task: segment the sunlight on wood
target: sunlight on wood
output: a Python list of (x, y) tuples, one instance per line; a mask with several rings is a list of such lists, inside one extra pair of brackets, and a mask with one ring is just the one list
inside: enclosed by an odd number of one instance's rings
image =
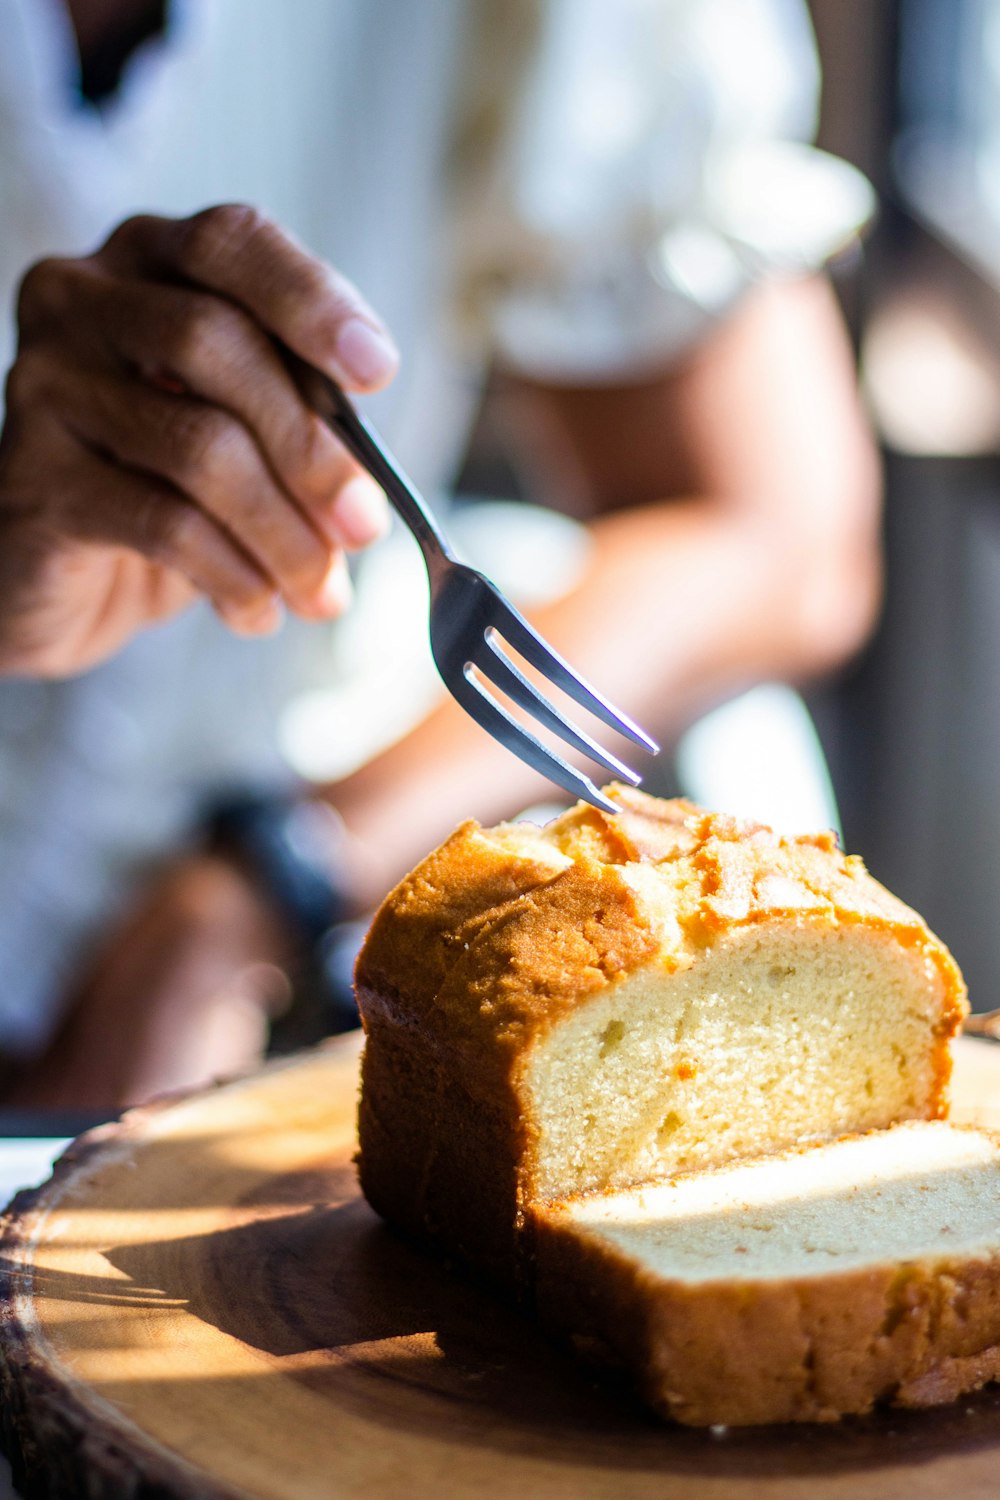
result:
[[(354, 1039), (179, 1104), (136, 1115), (60, 1174), (5, 1246), (7, 1286), (22, 1328), (30, 1330), (31, 1364), (58, 1399), (58, 1431), (69, 1452), (90, 1452), (95, 1433), (155, 1477), (163, 1495), (191, 1495), (191, 1469), (205, 1487), (270, 1500), (406, 1495), (417, 1500), (472, 1500), (482, 1494), (562, 1500), (598, 1493), (622, 1500), (728, 1500), (737, 1494), (793, 1500), (842, 1500), (846, 1495), (992, 1494), (1000, 1445), (1000, 1396), (990, 1392), (936, 1413), (893, 1413), (850, 1427), (717, 1440), (650, 1422), (638, 1406), (567, 1358), (516, 1308), (388, 1234), (357, 1194), (353, 1165), (358, 1040)], [(1000, 1123), (1000, 1047), (966, 1041), (957, 1047), (956, 1112)]]

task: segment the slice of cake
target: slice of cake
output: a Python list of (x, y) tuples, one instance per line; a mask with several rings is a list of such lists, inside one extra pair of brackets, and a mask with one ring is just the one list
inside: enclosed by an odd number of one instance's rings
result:
[(569, 1334), (584, 1354), (625, 1366), (649, 1403), (663, 1414), (689, 1424), (744, 1424), (826, 1419), (867, 1411), (879, 1399), (912, 1406), (936, 1405), (1000, 1376), (1000, 1136), (938, 1122), (911, 1124), (611, 1195), (590, 1195), (536, 1211), (536, 1303), (545, 1320)]
[(522, 824), (487, 830), (469, 822), (417, 867), (383, 903), (359, 959), (356, 990), (368, 1035), (359, 1119), (361, 1185), (374, 1207), (396, 1226), (437, 1242), (505, 1281), (532, 1282), (531, 1209), (575, 1194), (612, 1192), (817, 1140), (945, 1113), (950, 1041), (966, 1008), (962, 982), (952, 958), (918, 917), (839, 851), (831, 835), (783, 840), (766, 829), (613, 786), (617, 817), (580, 805), (543, 830)]

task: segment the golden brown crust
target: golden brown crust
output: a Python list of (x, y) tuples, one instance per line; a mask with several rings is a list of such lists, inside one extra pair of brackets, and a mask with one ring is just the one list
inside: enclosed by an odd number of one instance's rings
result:
[(868, 1412), (878, 1401), (910, 1406), (939, 1404), (986, 1383), (1000, 1372), (1000, 1258), (873, 1267), (812, 1278), (693, 1283), (663, 1281), (611, 1246), (581, 1233), (559, 1210), (540, 1210), (534, 1222), (537, 1305), (542, 1318), (592, 1360), (623, 1364), (649, 1404), (665, 1416), (689, 1425), (745, 1425), (799, 1421), (832, 1421), (845, 1414)]
[(470, 1097), (460, 1074), (438, 1048), (377, 1018), (372, 1024), (363, 1062), (363, 1078), (359, 1114), (359, 1136), (364, 1146), (358, 1160), (361, 1187), (374, 1209), (403, 1232), (423, 1240), (431, 1240), (505, 1285), (516, 1282), (519, 1257), (519, 1181), (524, 1149), (520, 1116), (512, 1093), (499, 1086), (490, 1100)]
[(547, 861), (510, 850), (490, 837), (473, 821), (462, 823), (441, 847), (431, 853), (392, 891), (375, 916), (359, 961), (358, 978), (376, 996), (384, 983), (391, 990), (405, 976), (407, 1009), (417, 1012), (430, 1007), (460, 947), (461, 933), (487, 916), (505, 910), (509, 904), (554, 876), (563, 864), (550, 856)]
[[(361, 1183), (374, 1208), (395, 1225), (439, 1244), (503, 1282), (531, 1285), (534, 1130), (519, 1091), (523, 1069), (535, 1041), (562, 1018), (633, 972), (654, 963), (672, 971), (689, 967), (730, 933), (755, 925), (864, 926), (916, 952), (941, 975), (943, 995), (935, 1043), (936, 1081), (926, 1113), (943, 1114), (950, 1064), (949, 1041), (966, 1009), (961, 976), (947, 951), (918, 916), (870, 877), (860, 860), (843, 856), (831, 834), (784, 840), (767, 829), (619, 787), (608, 788), (622, 810), (615, 818), (581, 804), (542, 831), (521, 824), (489, 831), (466, 822), (391, 893), (377, 915), (357, 963), (357, 994), (368, 1040), (363, 1066), (359, 1123)], [(753, 1307), (737, 1299), (726, 1314), (734, 1337), (760, 1336), (783, 1372), (794, 1340), (786, 1304), (762, 1294)], [(700, 1421), (697, 1391), (674, 1403), (671, 1370), (659, 1370), (650, 1387), (653, 1402), (689, 1421)], [(678, 1292), (669, 1309), (679, 1328), (693, 1319), (687, 1339), (692, 1357), (716, 1359), (698, 1343), (694, 1301)], [(795, 1396), (781, 1395), (801, 1415), (831, 1414), (832, 1401), (815, 1382)], [(930, 1370), (913, 1364), (892, 1379), (918, 1389)], [(627, 1279), (625, 1271), (594, 1291), (611, 1299)], [(628, 1308), (616, 1304), (601, 1315), (628, 1328)], [(560, 1325), (586, 1334), (586, 1318), (566, 1315)], [(546, 1229), (550, 1267), (562, 1252)], [(738, 1414), (719, 1421), (777, 1420)]]
[(939, 970), (944, 990), (937, 1061), (937, 1111), (941, 1113), (950, 1069), (949, 1043), (967, 1009), (964, 986), (955, 962), (919, 916), (868, 875), (861, 860), (841, 853), (832, 834), (783, 839), (765, 828), (615, 785), (606, 789), (623, 810), (615, 817), (580, 803), (542, 831), (525, 825), (483, 831), (474, 821), (462, 825), (389, 895), (376, 917), (358, 961), (357, 979), (365, 1023), (378, 1011), (460, 1050), (488, 1090), (510, 1068), (538, 1031), (547, 1029), (577, 1005), (653, 958), (666, 967), (687, 968), (711, 945), (740, 927), (786, 920), (833, 926), (854, 923), (889, 933), (903, 946), (916, 949)]
[(659, 943), (633, 892), (616, 867), (569, 861), (550, 850), (522, 855), (490, 839), (475, 824), (465, 824), (402, 883), (379, 911), (358, 964), (355, 989), (369, 1039), (363, 1062), (359, 1123), (361, 1184), (370, 1202), (384, 1216), (409, 1232), (437, 1241), (504, 1281), (514, 1279), (523, 1194), (522, 1167), (530, 1155), (530, 1128), (517, 1099), (516, 1080), (535, 1016), (531, 997), (549, 1022), (656, 952)]

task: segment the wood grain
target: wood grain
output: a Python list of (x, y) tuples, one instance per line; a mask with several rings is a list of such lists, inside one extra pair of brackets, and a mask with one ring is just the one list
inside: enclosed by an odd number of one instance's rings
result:
[[(937, 1413), (891, 1413), (835, 1426), (706, 1434), (658, 1425), (620, 1391), (598, 1385), (501, 1300), (393, 1238), (358, 1196), (352, 1163), (358, 1043), (346, 1040), (198, 1096), (144, 1110), (80, 1138), (43, 1189), (20, 1197), (3, 1221), (0, 1243), (0, 1391), (4, 1427), (18, 1482), (27, 1495), (109, 1497), (267, 1497), (272, 1500), (324, 1497), (558, 1497), (819, 1500), (997, 1496), (1000, 1479), (1000, 1392), (996, 1388)], [(1000, 1125), (1000, 1046), (967, 1040), (960, 1045), (955, 1091), (958, 1115)]]

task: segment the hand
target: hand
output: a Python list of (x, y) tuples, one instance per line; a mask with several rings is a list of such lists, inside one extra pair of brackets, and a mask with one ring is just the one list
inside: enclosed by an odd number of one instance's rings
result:
[(200, 1087), (215, 1078), (245, 1071), (260, 1060), (266, 1044), (269, 1020), (285, 1006), (291, 993), (285, 971), (294, 956), (293, 939), (251, 880), (229, 861), (212, 856), (194, 856), (178, 861), (153, 882), (134, 910), (108, 934), (83, 985), (69, 1000), (66, 1022), (49, 1053), (15, 1083), (3, 1100), (9, 1106), (57, 1109), (118, 1109), (161, 1094)]
[(354, 391), (374, 390), (393, 376), (398, 356), (383, 327), (350, 284), (252, 209), (223, 205), (179, 221), (144, 216), (125, 222), (93, 256), (41, 262), (27, 274), (19, 297), (19, 353), (8, 380), (6, 425), (0, 438), (0, 672), (52, 676), (74, 673), (108, 656), (139, 630), (205, 595), (225, 622), (241, 634), (267, 633), (279, 623), (283, 604), (305, 618), (335, 617), (350, 598), (343, 549), (366, 545), (385, 529), (385, 499), (302, 400), (278, 354), (277, 340)]

